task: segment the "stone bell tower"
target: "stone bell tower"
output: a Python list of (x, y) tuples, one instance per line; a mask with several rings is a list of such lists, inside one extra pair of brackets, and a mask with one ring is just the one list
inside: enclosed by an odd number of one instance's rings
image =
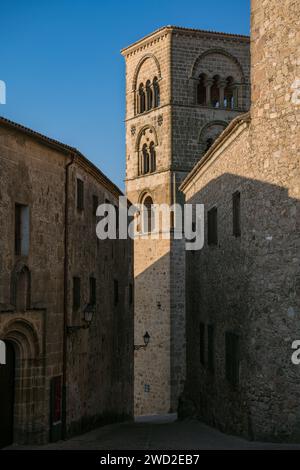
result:
[[(249, 70), (249, 37), (166, 26), (122, 50), (126, 63), (126, 188), (127, 196), (132, 203), (142, 203), (149, 207), (153, 204), (172, 204), (184, 202), (178, 188), (184, 178), (230, 121), (240, 113), (248, 110), (250, 101)], [(171, 228), (170, 239), (156, 239), (136, 238), (134, 245), (135, 308), (135, 344), (142, 344), (145, 331), (151, 335), (147, 348), (136, 350), (135, 355), (135, 415), (158, 414), (176, 411), (179, 397), (182, 391), (185, 378), (185, 253), (183, 240), (174, 240)]]

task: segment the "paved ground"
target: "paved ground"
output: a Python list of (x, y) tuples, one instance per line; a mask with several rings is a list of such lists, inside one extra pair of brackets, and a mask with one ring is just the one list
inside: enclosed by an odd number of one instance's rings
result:
[[(222, 449), (280, 449), (278, 450), (291, 449), (300, 450), (300, 445), (253, 443), (237, 437), (226, 435), (195, 420), (177, 421), (175, 415), (169, 415), (160, 417), (145, 417), (137, 419), (135, 423), (123, 423), (105, 426), (66, 441), (61, 441), (55, 444), (48, 444), (44, 446), (33, 447), (37, 449), (64, 449), (101, 450), (135, 450), (139, 449), (144, 450), (183, 450)], [(6, 449), (24, 449), (29, 447), (19, 446), (12, 446)]]

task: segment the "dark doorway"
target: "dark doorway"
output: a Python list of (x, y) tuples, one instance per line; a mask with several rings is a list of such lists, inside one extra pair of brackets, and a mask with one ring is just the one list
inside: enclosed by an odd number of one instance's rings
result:
[(15, 369), (15, 355), (13, 345), (6, 341), (6, 365), (0, 365), (0, 448), (10, 445), (13, 441), (13, 423), (14, 401), (14, 391)]

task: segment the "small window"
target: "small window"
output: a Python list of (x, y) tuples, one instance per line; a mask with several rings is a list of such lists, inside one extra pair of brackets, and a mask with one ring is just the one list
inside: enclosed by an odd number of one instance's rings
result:
[(131, 282), (129, 285), (129, 305), (132, 305), (133, 301), (133, 286)]
[(143, 225), (143, 232), (146, 233), (150, 233), (154, 231), (155, 227), (155, 210), (152, 198), (148, 194), (143, 201), (143, 206), (142, 213), (143, 221), (142, 219)]
[(144, 86), (142, 82), (139, 87), (138, 94), (138, 113), (141, 113), (145, 112), (146, 104), (146, 98), (144, 88)]
[(151, 142), (150, 145), (150, 171), (153, 172), (156, 170), (156, 155), (155, 146), (154, 142)]
[(149, 173), (150, 169), (149, 154), (147, 146), (147, 144), (144, 144), (142, 149), (143, 161), (143, 168), (142, 173), (145, 174)]
[(78, 178), (77, 179), (77, 209), (79, 210), (83, 210), (84, 208), (84, 184), (82, 180)]
[(154, 99), (154, 106), (155, 108), (160, 106), (160, 88), (159, 86), (157, 77), (156, 76), (153, 80)]
[(233, 234), (236, 238), (241, 236), (241, 222), (240, 201), (240, 191), (239, 193), (238, 191), (233, 194), (232, 198), (233, 210)]
[(211, 88), (211, 105), (215, 108), (219, 108), (220, 106), (220, 94), (219, 81), (220, 77), (217, 75), (213, 77), (213, 82)]
[(218, 239), (217, 218), (217, 208), (215, 207), (208, 211), (208, 244), (211, 245), (217, 245), (218, 243)]
[(199, 76), (199, 80), (197, 86), (197, 103), (200, 105), (206, 105), (206, 90), (205, 81), (206, 77), (203, 73)]
[(226, 352), (225, 350), (226, 370), (226, 377), (229, 383), (235, 386), (239, 384), (239, 337), (234, 333), (230, 332), (226, 332), (225, 339), (225, 346)]
[(118, 237), (119, 233), (119, 206), (115, 205), (114, 207), (115, 209), (116, 225), (116, 234)]
[(117, 305), (119, 301), (119, 289), (118, 280), (114, 280), (114, 305)]
[(29, 250), (29, 207), (25, 205), (17, 204), (15, 206), (15, 254), (19, 256), (28, 256)]
[(228, 77), (226, 80), (226, 86), (224, 90), (224, 107), (230, 109), (234, 109), (235, 105), (234, 100), (234, 89), (233, 85), (234, 81), (233, 77)]
[(73, 280), (73, 311), (77, 311), (80, 307), (81, 303), (81, 282), (79, 277), (74, 277)]
[(97, 195), (93, 195), (92, 207), (93, 215), (96, 216), (96, 212), (98, 207), (98, 197)]
[(90, 277), (90, 283), (89, 281), (90, 287), (90, 298), (89, 303), (92, 305), (96, 305), (97, 300), (96, 289), (96, 279), (94, 277)]
[(205, 324), (201, 322), (200, 325), (200, 362), (203, 366), (205, 362)]
[(214, 325), (208, 325), (207, 329), (208, 347), (208, 360), (207, 362), (208, 368), (213, 374), (214, 370)]
[(149, 110), (153, 107), (153, 95), (152, 88), (150, 80), (149, 79), (146, 83), (146, 109)]

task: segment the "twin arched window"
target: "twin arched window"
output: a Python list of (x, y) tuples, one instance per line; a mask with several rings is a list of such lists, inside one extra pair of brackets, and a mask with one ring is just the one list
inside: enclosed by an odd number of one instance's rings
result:
[(137, 114), (140, 114), (160, 106), (160, 91), (157, 77), (154, 77), (152, 84), (150, 80), (148, 80), (145, 85), (141, 82), (138, 89), (137, 98), (137, 107), (136, 105)]
[(154, 172), (156, 169), (156, 156), (155, 145), (153, 141), (152, 140), (149, 146), (146, 142), (142, 147), (142, 150), (140, 151), (139, 160), (140, 158), (139, 165), (139, 174), (146, 174)]
[(238, 87), (233, 77), (231, 76), (227, 77), (226, 79), (222, 79), (219, 75), (214, 75), (211, 79), (205, 74), (200, 74), (197, 86), (197, 104), (205, 106), (211, 106), (215, 108), (230, 109), (236, 109), (238, 106)]

